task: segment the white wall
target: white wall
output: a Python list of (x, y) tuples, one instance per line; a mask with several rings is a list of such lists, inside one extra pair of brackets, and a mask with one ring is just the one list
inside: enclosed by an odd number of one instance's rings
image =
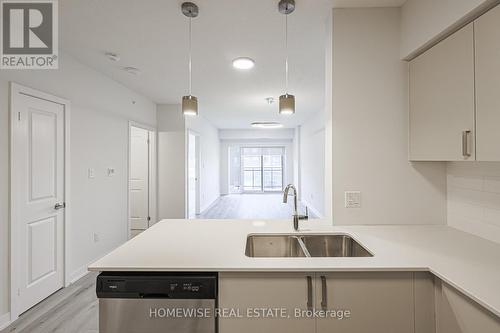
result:
[(219, 129), (219, 138), (222, 140), (245, 140), (264, 139), (287, 140), (293, 140), (295, 132), (295, 130), (293, 129), (233, 129)]
[(197, 117), (184, 117), (181, 110), (181, 105), (166, 105), (158, 105), (157, 111), (158, 127), (158, 213), (159, 219), (165, 219), (186, 218), (187, 186), (186, 176), (187, 168), (186, 162), (188, 130), (196, 132), (200, 137), (200, 210), (202, 211), (212, 204), (220, 196), (219, 183), (220, 143), (218, 137), (218, 129), (201, 115)]
[(300, 128), (302, 126), (298, 126), (294, 129), (293, 148), (293, 182), (292, 182), (296, 187), (299, 192), (299, 199), (301, 199), (302, 190), (301, 188), (301, 184), (300, 161), (300, 155), (301, 151), (300, 146), (300, 137), (301, 133)]
[[(85, 272), (87, 264), (108, 252), (125, 241), (127, 237), (127, 215), (128, 121), (132, 120), (154, 126), (156, 122), (155, 104), (112, 80), (78, 62), (69, 55), (62, 53), (60, 57), (60, 70), (2, 70), (0, 74), (0, 183), (3, 184), (0, 190), (0, 316), (9, 311), (8, 299), (9, 293), (9, 222), (8, 218), (9, 190), (8, 186), (9, 176), (9, 106), (9, 80), (70, 100), (72, 104), (70, 130), (71, 160), (71, 195), (67, 203), (71, 206), (71, 216), (69, 221), (69, 274), (73, 279)], [(97, 175), (94, 179), (87, 179), (87, 171), (88, 167), (94, 167)], [(111, 178), (105, 176), (105, 172), (108, 167), (115, 167), (116, 175)], [(92, 237), (93, 232), (98, 233), (100, 240), (94, 244)]]
[(220, 148), (219, 133), (217, 128), (201, 115), (199, 116), (186, 118), (186, 128), (193, 131), (200, 136), (200, 173), (199, 177), (200, 189), (200, 212), (202, 212), (208, 208), (213, 202), (219, 198), (220, 194), (220, 183), (219, 179), (220, 175)]
[[(408, 65), (399, 59), (399, 42), (400, 10), (396, 8), (366, 9), (333, 9), (333, 75), (332, 79), (333, 165), (333, 215), (335, 224), (446, 224), (446, 171), (444, 163), (408, 163)], [(362, 191), (362, 209), (344, 209), (344, 191), (357, 190)]]
[(158, 129), (158, 195), (158, 216), (159, 220), (166, 219), (181, 218), (185, 218), (186, 214), (186, 141), (185, 121), (180, 105), (158, 105), (157, 109)]
[(401, 58), (405, 59), (409, 58), (423, 47), (433, 42), (448, 33), (449, 29), (461, 24), (463, 20), (480, 12), (493, 3), (498, 3), (498, 0), (409, 0), (402, 6), (401, 35)]
[(325, 133), (325, 190), (324, 192), (325, 200), (324, 218), (333, 218), (333, 125), (332, 121), (333, 99), (333, 14), (328, 16), (327, 20), (325, 23), (326, 34), (325, 45), (325, 70), (328, 74), (325, 78), (325, 96), (324, 111)]
[(451, 226), (487, 239), (500, 243), (500, 163), (490, 162), (456, 162), (452, 163), (448, 163), (447, 174), (448, 172), (448, 224)]
[(324, 112), (318, 112), (315, 116), (300, 126), (300, 142), (299, 146), (300, 162), (300, 197), (302, 202), (311, 209), (315, 216), (321, 217), (325, 216), (325, 121)]

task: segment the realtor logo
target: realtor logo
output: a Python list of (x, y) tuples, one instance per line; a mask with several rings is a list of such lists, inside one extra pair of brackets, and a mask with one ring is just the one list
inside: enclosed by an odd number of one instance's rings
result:
[(58, 69), (58, 43), (57, 0), (22, 1), (20, 0), (0, 0), (1, 8), (1, 59), (0, 68), (5, 69)]

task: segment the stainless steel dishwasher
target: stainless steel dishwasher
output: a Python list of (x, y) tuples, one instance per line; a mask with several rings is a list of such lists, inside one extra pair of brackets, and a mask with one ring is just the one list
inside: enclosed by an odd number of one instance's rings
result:
[(217, 305), (217, 273), (162, 273), (152, 272), (148, 273), (130, 272), (103, 272), (98, 276), (96, 289), (99, 302), (99, 333), (166, 333), (170, 332), (181, 333), (212, 333), (217, 332), (217, 322), (214, 311)]

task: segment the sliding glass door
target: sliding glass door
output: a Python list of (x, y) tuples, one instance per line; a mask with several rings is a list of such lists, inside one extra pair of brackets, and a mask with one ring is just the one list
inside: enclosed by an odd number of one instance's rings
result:
[(241, 149), (241, 158), (243, 185), (243, 192), (278, 192), (283, 190), (283, 185), (284, 151), (283, 147), (246, 147)]

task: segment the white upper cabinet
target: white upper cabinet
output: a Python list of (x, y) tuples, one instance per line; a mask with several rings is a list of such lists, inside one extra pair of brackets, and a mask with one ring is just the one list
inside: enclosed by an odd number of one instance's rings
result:
[(476, 20), (475, 25), (476, 76), (476, 124), (477, 132), (476, 136), (477, 152), (477, 160), (484, 161), (500, 161), (500, 5), (493, 9)]
[(474, 94), (474, 29), (471, 23), (410, 62), (410, 141), (409, 150), (410, 160), (417, 161), (451, 161), (474, 160), (475, 154), (474, 111), (475, 107)]

